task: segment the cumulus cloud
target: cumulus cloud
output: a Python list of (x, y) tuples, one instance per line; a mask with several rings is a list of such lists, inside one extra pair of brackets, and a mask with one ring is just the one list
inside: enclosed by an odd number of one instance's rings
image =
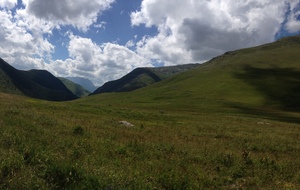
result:
[[(293, 1), (255, 0), (194, 0), (186, 1), (174, 0), (170, 1), (148, 0), (143, 0), (141, 9), (131, 14), (131, 21), (133, 26), (137, 26), (143, 24), (147, 27), (154, 26), (158, 28), (158, 33), (156, 36), (146, 37), (139, 43), (138, 52), (145, 55), (151, 56), (168, 64), (174, 64), (190, 62), (201, 62), (211, 58), (227, 51), (261, 44), (273, 41), (276, 33), (279, 29), (284, 20), (286, 11), (286, 5)], [(291, 31), (298, 31), (298, 20), (296, 24), (291, 21), (288, 25)], [(291, 6), (296, 6), (296, 3), (292, 3)]]
[(70, 37), (70, 42), (68, 48), (70, 58), (66, 60), (57, 60), (47, 66), (47, 69), (56, 75), (65, 77), (70, 76), (76, 76), (88, 78), (92, 80), (96, 85), (101, 85), (105, 82), (110, 80), (114, 80), (119, 78), (126, 74), (131, 70), (137, 67), (151, 66), (150, 62), (133, 51), (123, 46), (116, 44), (111, 43), (107, 43), (100, 45), (95, 44), (91, 39), (78, 36), (72, 34), (68, 37)]
[(17, 5), (17, 0), (1, 0), (0, 3), (0, 7), (4, 8), (11, 9)]
[(299, 31), (300, 31), (300, 20), (299, 22), (300, 16), (300, 9), (299, 11), (300, 6), (300, 2), (294, 1), (293, 1), (289, 4), (287, 4), (288, 10), (290, 13), (287, 17), (287, 22), (285, 26), (287, 31), (288, 30), (291, 33), (295, 33)]
[[(54, 50), (54, 46), (46, 39), (41, 35), (35, 35), (31, 32), (27, 30), (27, 25), (25, 24), (23, 19), (17, 19), (18, 15), (13, 15), (12, 11), (6, 10), (0, 10), (0, 41), (1, 45), (0, 50), (0, 56), (11, 63), (12, 63), (17, 67), (21, 69), (28, 68), (36, 68), (42, 65), (39, 59), (42, 57), (46, 58)], [(32, 60), (32, 57), (36, 57), (37, 61)], [(22, 64), (25, 62), (29, 64), (26, 65)], [(37, 65), (33, 64), (36, 63)]]
[(33, 15), (37, 18), (57, 23), (57, 24), (70, 25), (86, 31), (90, 25), (97, 21), (97, 16), (103, 11), (109, 8), (114, 1), (115, 0), (78, 0), (74, 1), (68, 0), (27, 0), (23, 2), (26, 6), (28, 13)]

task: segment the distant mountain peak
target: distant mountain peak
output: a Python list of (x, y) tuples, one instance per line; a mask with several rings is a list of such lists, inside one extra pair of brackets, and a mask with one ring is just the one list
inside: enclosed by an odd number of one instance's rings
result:
[(75, 83), (80, 85), (86, 89), (91, 92), (94, 92), (97, 88), (93, 83), (93, 82), (88, 79), (80, 77), (67, 77), (65, 78)]

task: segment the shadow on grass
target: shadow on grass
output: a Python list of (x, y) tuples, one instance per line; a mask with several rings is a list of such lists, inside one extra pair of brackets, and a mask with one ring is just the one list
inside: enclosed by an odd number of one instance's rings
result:
[[(253, 115), (253, 114), (258, 115), (258, 114), (265, 117), (275, 119), (280, 121), (291, 122), (300, 124), (300, 118), (293, 116), (286, 112), (300, 113), (300, 72), (294, 69), (286, 68), (256, 68), (248, 65), (244, 67), (243, 73), (238, 73), (233, 76), (255, 87), (257, 91), (264, 95), (265, 99), (265, 103), (264, 104), (265, 108), (261, 109), (253, 108), (248, 108), (241, 105), (231, 105), (231, 107), (237, 108), (245, 113)], [(283, 114), (284, 111), (287, 114)], [(274, 106), (276, 108), (274, 111)]]
[(286, 112), (269, 109), (270, 110), (265, 109), (253, 108), (248, 107), (235, 104), (230, 104), (229, 106), (233, 108), (238, 109), (241, 113), (253, 116), (259, 116), (260, 118), (267, 119), (284, 122), (298, 124), (300, 124), (300, 117)]

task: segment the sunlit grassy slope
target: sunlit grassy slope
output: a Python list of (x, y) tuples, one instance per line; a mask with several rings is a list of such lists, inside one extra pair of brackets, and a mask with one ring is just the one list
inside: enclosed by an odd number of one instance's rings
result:
[(87, 96), (92, 92), (90, 92), (80, 85), (71, 81), (71, 80), (65, 78), (59, 77), (57, 78), (62, 81), (65, 86), (74, 94), (78, 97), (83, 97)]
[[(281, 39), (277, 42), (253, 48), (245, 49), (226, 53), (190, 71), (177, 75), (159, 83), (150, 86), (136, 91), (132, 93), (122, 94), (110, 94), (93, 97), (86, 99), (86, 102), (107, 101), (112, 101), (119, 104), (126, 103), (131, 103), (143, 107), (158, 109), (171, 109), (204, 112), (237, 112), (250, 113), (256, 110), (263, 114), (271, 116), (275, 112), (294, 112), (299, 110), (300, 104), (300, 36)], [(79, 101), (85, 101), (84, 99)]]
[[(300, 148), (299, 139), (300, 131), (298, 95), (298, 87), (299, 37), (285, 39), (273, 44), (228, 53), (200, 66), (196, 69), (173, 77), (159, 83), (128, 93), (113, 93), (96, 95), (68, 102), (53, 102), (31, 99), (16, 95), (0, 94), (0, 189), (300, 189)], [(135, 125), (131, 127), (123, 126), (119, 121), (127, 121)]]

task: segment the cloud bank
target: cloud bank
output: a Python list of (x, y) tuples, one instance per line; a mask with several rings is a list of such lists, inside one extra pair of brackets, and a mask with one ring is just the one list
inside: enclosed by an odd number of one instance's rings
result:
[[(146, 27), (157, 26), (159, 33), (155, 36), (147, 37), (138, 47), (138, 52), (144, 56), (151, 57), (162, 60), (169, 64), (178, 64), (178, 62), (202, 62), (227, 51), (242, 48), (253, 46), (273, 41), (275, 35), (283, 23), (288, 4), (294, 7), (298, 4), (291, 1), (257, 0), (198, 0), (184, 1), (176, 0), (170, 1), (148, 0), (144, 0), (140, 10), (131, 14), (132, 25), (136, 26), (144, 24)], [(299, 21), (290, 19), (287, 25), (287, 29), (291, 31), (299, 31), (299, 28), (293, 27), (288, 25), (299, 25)], [(289, 15), (292, 17), (300, 12)]]

